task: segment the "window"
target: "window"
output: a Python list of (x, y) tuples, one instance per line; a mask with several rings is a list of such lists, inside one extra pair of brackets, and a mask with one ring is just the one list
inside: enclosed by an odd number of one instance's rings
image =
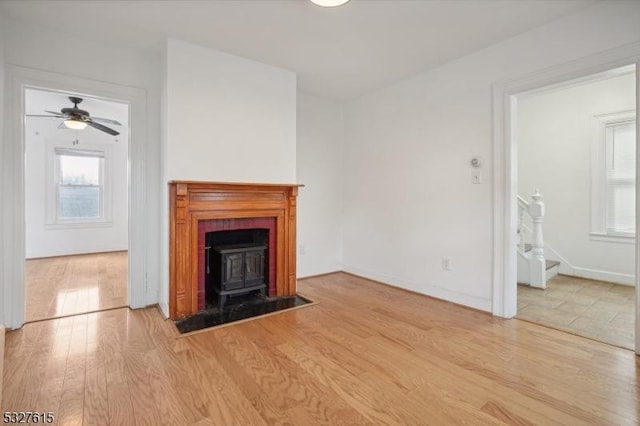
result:
[(60, 149), (56, 149), (56, 155), (58, 164), (57, 189), (57, 220), (99, 219), (103, 218), (103, 195), (104, 191), (103, 166), (104, 156), (103, 152)]
[(597, 240), (634, 243), (635, 232), (636, 188), (636, 136), (635, 111), (626, 111), (618, 113), (602, 115), (596, 117), (598, 129), (594, 140), (592, 186), (593, 190), (592, 199), (592, 227), (591, 238)]
[(47, 229), (53, 229), (71, 227), (111, 226), (109, 170), (109, 150), (102, 146), (93, 146), (83, 149), (68, 146), (64, 144), (51, 142), (50, 167), (49, 175), (51, 182), (47, 205)]
[(606, 167), (606, 205), (606, 234), (635, 234), (635, 198), (636, 190), (635, 179), (636, 169), (635, 165), (636, 157), (635, 122), (631, 121), (607, 125), (605, 131)]

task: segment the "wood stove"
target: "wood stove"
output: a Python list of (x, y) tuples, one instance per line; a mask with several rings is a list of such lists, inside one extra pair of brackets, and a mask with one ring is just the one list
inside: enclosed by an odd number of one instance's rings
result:
[(250, 243), (223, 245), (205, 248), (212, 252), (206, 259), (212, 263), (207, 268), (207, 272), (210, 276), (206, 289), (207, 294), (215, 293), (217, 297), (218, 307), (221, 311), (228, 296), (246, 293), (258, 290), (264, 297), (266, 285), (265, 278), (266, 263), (265, 252), (267, 248), (265, 245)]

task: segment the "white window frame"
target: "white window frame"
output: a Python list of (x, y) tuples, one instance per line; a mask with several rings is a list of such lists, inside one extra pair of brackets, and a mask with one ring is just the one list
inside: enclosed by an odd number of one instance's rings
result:
[(591, 160), (592, 166), (591, 227), (590, 239), (594, 241), (599, 241), (629, 244), (635, 244), (635, 233), (611, 232), (607, 230), (606, 221), (606, 190), (607, 180), (606, 165), (607, 129), (619, 125), (634, 123), (636, 117), (635, 110), (626, 110), (617, 112), (594, 116), (594, 136), (592, 144), (592, 156)]
[[(112, 148), (107, 144), (85, 143), (81, 146), (75, 145), (71, 142), (47, 140), (47, 171), (45, 175), (47, 192), (46, 196), (45, 229), (63, 229), (113, 227), (112, 216), (112, 186), (113, 181), (112, 164)], [(95, 157), (101, 157), (101, 168), (100, 172), (101, 186), (101, 213), (99, 218), (59, 218), (59, 193), (60, 169), (59, 152), (65, 151), (70, 153), (77, 152), (95, 153)]]

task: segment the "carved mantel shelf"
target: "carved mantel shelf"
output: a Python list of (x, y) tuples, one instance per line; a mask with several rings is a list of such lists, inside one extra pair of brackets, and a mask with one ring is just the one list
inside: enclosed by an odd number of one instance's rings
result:
[(198, 312), (198, 227), (200, 221), (223, 219), (274, 218), (276, 222), (276, 237), (275, 241), (276, 265), (275, 289), (278, 296), (291, 296), (296, 294), (296, 200), (298, 188), (303, 185), (292, 184), (224, 183), (219, 182), (169, 181), (170, 198), (170, 317), (175, 320)]

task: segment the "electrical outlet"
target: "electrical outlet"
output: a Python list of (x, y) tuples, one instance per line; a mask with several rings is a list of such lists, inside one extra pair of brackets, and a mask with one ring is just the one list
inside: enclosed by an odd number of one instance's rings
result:
[(442, 269), (445, 270), (450, 271), (451, 269), (451, 259), (447, 257), (443, 257), (442, 260)]
[(304, 244), (300, 244), (299, 246), (299, 250), (298, 251), (299, 255), (305, 255), (306, 251), (306, 248)]

